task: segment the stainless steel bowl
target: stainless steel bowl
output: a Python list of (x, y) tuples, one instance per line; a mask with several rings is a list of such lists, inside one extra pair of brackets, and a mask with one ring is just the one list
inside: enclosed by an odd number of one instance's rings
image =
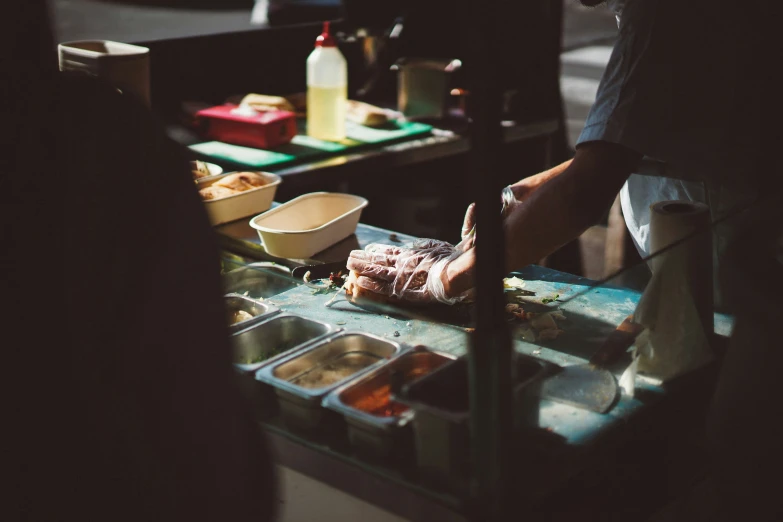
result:
[(269, 262), (259, 262), (235, 269), (223, 275), (223, 287), (225, 293), (233, 293), (243, 295), (254, 299), (265, 298), (280, 294), (297, 286), (297, 282), (292, 277), (289, 268)]
[[(278, 308), (271, 304), (262, 302), (239, 294), (227, 294), (224, 298), (228, 316), (229, 330), (232, 334), (266, 319), (279, 312)], [(236, 314), (243, 312), (251, 317), (234, 322), (236, 315)]]
[(234, 363), (237, 368), (246, 372), (253, 372), (264, 366), (272, 363), (312, 343), (325, 338), (340, 330), (328, 324), (287, 313), (280, 313), (231, 335), (232, 344), (235, 356)]
[(363, 333), (345, 331), (337, 334), (294, 353), (274, 363), (263, 366), (256, 374), (256, 379), (274, 387), (277, 395), (282, 418), (293, 427), (305, 429), (317, 428), (327, 415), (321, 404), (323, 397), (336, 388), (365, 374), (402, 351), (401, 344)]
[(377, 458), (386, 458), (394, 454), (400, 457), (405, 457), (403, 449), (408, 449), (410, 445), (406, 439), (411, 436), (408, 424), (413, 416), (413, 411), (391, 399), (392, 389), (412, 382), (456, 358), (453, 354), (421, 350), (416, 350), (404, 354), (382, 365), (359, 379), (337, 388), (326, 396), (323, 402), (323, 406), (343, 415), (347, 423), (349, 440), (359, 452)]

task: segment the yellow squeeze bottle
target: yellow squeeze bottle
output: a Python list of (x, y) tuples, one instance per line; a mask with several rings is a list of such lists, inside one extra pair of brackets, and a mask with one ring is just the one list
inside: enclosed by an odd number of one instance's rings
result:
[(345, 124), (347, 105), (347, 63), (344, 57), (340, 52), (333, 37), (329, 34), (329, 22), (324, 22), (323, 31), (316, 40), (315, 48), (307, 60), (307, 134), (312, 137), (328, 141), (339, 141), (345, 139)]

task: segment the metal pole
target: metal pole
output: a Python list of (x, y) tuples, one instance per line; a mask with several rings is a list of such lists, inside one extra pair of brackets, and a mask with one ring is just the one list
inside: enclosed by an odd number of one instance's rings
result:
[(471, 422), (471, 441), (474, 466), (473, 499), (474, 517), (488, 521), (503, 520), (507, 510), (511, 480), (510, 457), (512, 453), (512, 356), (510, 335), (504, 317), (504, 302), (502, 280), (505, 273), (505, 252), (500, 195), (502, 188), (500, 180), (502, 133), (501, 124), (501, 87), (499, 81), (499, 56), (498, 21), (502, 15), (501, 0), (468, 0), (462, 3), (466, 19), (463, 26), (467, 62), (466, 67), (470, 84), (469, 107), (472, 154), (472, 169), (465, 175), (471, 184), (480, 179), (477, 201), (477, 262), (475, 274), (476, 292), (475, 314), (476, 330), (472, 337), (469, 355), (469, 367)]

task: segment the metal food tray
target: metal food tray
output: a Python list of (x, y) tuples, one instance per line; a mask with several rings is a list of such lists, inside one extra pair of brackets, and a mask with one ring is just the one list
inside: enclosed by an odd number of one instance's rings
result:
[(400, 394), (393, 394), (395, 400), (408, 406), (414, 411), (413, 428), (416, 460), (422, 480), (431, 485), (466, 493), (470, 462), (469, 420), (470, 416), (469, 403), (467, 359), (460, 358), (403, 387)]
[[(470, 462), (469, 403), (467, 359), (463, 357), (443, 366), (402, 388), (401, 393), (393, 396), (395, 400), (409, 406), (414, 411), (413, 426), (417, 466), (424, 480), (438, 487), (445, 487), (459, 493), (467, 492)], [(553, 365), (536, 358), (520, 354), (514, 354), (515, 380), (513, 385), (514, 401), (514, 425), (517, 430), (537, 427), (540, 402), (538, 395), (538, 386)]]
[[(385, 362), (403, 352), (402, 345), (393, 341), (364, 333), (353, 331), (344, 331), (314, 343), (271, 364), (264, 365), (256, 374), (256, 379), (275, 388), (282, 418), (289, 425), (296, 428), (311, 430), (320, 426), (327, 416), (327, 411), (322, 406), (322, 399), (331, 391), (366, 374)], [(300, 383), (314, 372), (344, 357), (357, 358), (364, 363), (369, 358), (377, 359), (356, 371), (322, 387), (304, 387), (295, 383), (298, 379)]]
[(224, 274), (222, 278), (223, 289), (226, 294), (233, 293), (256, 299), (274, 296), (296, 287), (298, 283), (292, 278), (290, 269), (284, 266), (270, 262), (256, 262), (230, 271)]
[(410, 435), (409, 422), (413, 417), (413, 410), (407, 410), (396, 415), (380, 416), (361, 409), (360, 401), (364, 398), (375, 395), (385, 395), (388, 403), (402, 405), (391, 399), (392, 390), (400, 385), (408, 384), (457, 358), (452, 354), (428, 350), (415, 349), (391, 360), (360, 378), (342, 386), (329, 393), (323, 400), (324, 407), (342, 414), (347, 423), (349, 440), (360, 452), (379, 458), (389, 457), (394, 451), (396, 447), (404, 445), (403, 437)]
[[(229, 318), (229, 333), (236, 333), (270, 317), (275, 314), (279, 313), (280, 309), (269, 303), (262, 302), (243, 295), (231, 293), (224, 296), (224, 300)], [(252, 317), (243, 321), (231, 324), (230, 321), (232, 314), (239, 311), (243, 311), (251, 315)]]
[(278, 313), (231, 335), (232, 349), (235, 353), (244, 350), (252, 355), (255, 351), (262, 352), (276, 352), (267, 359), (253, 363), (234, 363), (235, 367), (244, 372), (254, 372), (265, 366), (273, 363), (342, 330), (326, 323), (287, 313)]

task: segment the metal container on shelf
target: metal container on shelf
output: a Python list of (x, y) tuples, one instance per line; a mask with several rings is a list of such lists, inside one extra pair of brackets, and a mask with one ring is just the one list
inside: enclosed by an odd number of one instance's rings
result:
[(460, 69), (462, 64), (460, 60), (444, 60), (409, 58), (403, 58), (392, 66), (392, 70), (398, 71), (398, 109), (404, 114), (407, 119), (428, 118), (443, 118), (446, 114), (454, 73)]
[(328, 411), (322, 407), (322, 400), (330, 392), (336, 388), (367, 373), (387, 360), (396, 356), (402, 352), (402, 346), (395, 342), (359, 332), (343, 331), (293, 353), (272, 364), (263, 365), (256, 375), (256, 379), (273, 387), (276, 393), (281, 414), (286, 424), (294, 428), (309, 430), (319, 427), (326, 419)]
[[(254, 378), (255, 372), (266, 365), (271, 364), (316, 342), (342, 330), (329, 324), (285, 313), (278, 313), (235, 333), (231, 337), (232, 346), (235, 356), (235, 367), (240, 371), (242, 384), (251, 395), (258, 418), (264, 419), (274, 416), (278, 411), (278, 404), (273, 388)], [(242, 363), (237, 361), (236, 357), (241, 354), (246, 362), (259, 358), (258, 362)], [(248, 377), (252, 382), (247, 382)]]
[(413, 416), (413, 411), (391, 399), (393, 389), (412, 382), (455, 359), (453, 354), (424, 350), (414, 350), (406, 353), (384, 364), (361, 378), (334, 390), (325, 397), (323, 403), (325, 407), (343, 415), (348, 427), (348, 436), (351, 443), (360, 453), (377, 458), (386, 458), (393, 454), (402, 455), (402, 451), (393, 451), (406, 445), (404, 438), (411, 436), (409, 423)]
[(271, 304), (263, 302), (238, 294), (226, 294), (224, 298), (228, 319), (230, 333), (234, 333), (247, 328), (259, 322), (267, 319), (281, 310)]
[[(417, 466), (424, 480), (437, 487), (442, 487), (459, 492), (467, 492), (470, 473), (470, 435), (469, 424), (470, 418), (468, 368), (467, 358), (460, 358), (403, 387), (400, 393), (392, 398), (410, 407), (414, 411), (413, 427)], [(545, 377), (549, 364), (533, 357), (517, 354), (514, 359), (515, 368), (514, 395), (514, 415), (516, 428), (521, 430), (537, 427), (539, 404), (537, 384)]]
[(239, 369), (245, 372), (255, 372), (264, 366), (275, 362), (313, 343), (323, 339), (341, 330), (329, 324), (287, 313), (278, 313), (260, 322), (233, 334), (231, 340), (234, 353), (234, 365)]
[(255, 299), (264, 299), (282, 293), (298, 285), (293, 279), (289, 268), (272, 262), (257, 262), (229, 271), (223, 275), (223, 288), (225, 293), (235, 293)]

